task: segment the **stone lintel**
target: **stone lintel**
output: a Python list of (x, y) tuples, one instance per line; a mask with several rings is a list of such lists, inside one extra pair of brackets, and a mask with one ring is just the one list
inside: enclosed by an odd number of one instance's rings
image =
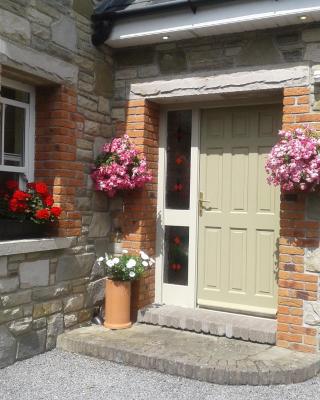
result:
[(171, 99), (178, 97), (203, 97), (205, 100), (205, 96), (251, 91), (271, 90), (282, 89), (285, 87), (306, 86), (310, 84), (310, 67), (307, 65), (283, 66), (275, 68), (271, 68), (264, 67), (260, 69), (250, 70), (242, 70), (226, 72), (222, 72), (215, 75), (201, 75), (195, 76), (185, 75), (178, 78), (139, 83), (132, 83), (130, 91), (129, 99), (147, 98), (152, 100)]
[(0, 39), (0, 64), (10, 67), (18, 71), (44, 79), (52, 83), (61, 84), (69, 84), (76, 85), (78, 78), (78, 67), (55, 57), (37, 51), (26, 47), (22, 48), (13, 44)]

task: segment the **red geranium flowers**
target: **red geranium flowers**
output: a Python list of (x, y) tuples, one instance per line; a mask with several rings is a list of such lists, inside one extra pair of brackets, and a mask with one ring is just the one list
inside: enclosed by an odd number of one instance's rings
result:
[(26, 220), (31, 220), (36, 223), (53, 222), (58, 219), (61, 213), (61, 208), (54, 205), (54, 198), (49, 194), (47, 185), (42, 182), (36, 182), (28, 183), (25, 191), (20, 190), (18, 182), (9, 179), (5, 184), (5, 188), (0, 191), (0, 218), (7, 218), (16, 219), (21, 221)]

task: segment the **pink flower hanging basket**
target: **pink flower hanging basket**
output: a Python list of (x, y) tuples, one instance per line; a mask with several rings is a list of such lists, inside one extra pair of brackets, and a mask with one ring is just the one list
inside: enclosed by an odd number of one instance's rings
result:
[(104, 192), (110, 197), (113, 197), (117, 192), (122, 191), (132, 190), (143, 187), (147, 183), (151, 181), (152, 177), (150, 172), (147, 168), (147, 164), (145, 159), (138, 151), (130, 140), (128, 135), (125, 135), (121, 138), (114, 138), (110, 143), (106, 143), (102, 148), (102, 151), (95, 160), (95, 164), (91, 174), (96, 190)]
[(318, 188), (320, 181), (320, 139), (316, 133), (308, 128), (298, 128), (292, 131), (279, 131), (280, 140), (272, 149), (268, 156), (266, 164), (266, 171), (268, 175), (268, 183), (276, 186), (280, 186), (282, 190), (286, 192), (291, 191), (313, 191)]

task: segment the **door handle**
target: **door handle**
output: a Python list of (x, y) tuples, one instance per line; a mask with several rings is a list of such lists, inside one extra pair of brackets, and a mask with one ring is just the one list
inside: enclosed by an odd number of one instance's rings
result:
[(200, 192), (199, 199), (199, 212), (201, 217), (202, 215), (202, 211), (205, 207), (204, 208), (204, 203), (210, 203), (210, 201), (203, 198), (204, 196), (203, 192)]

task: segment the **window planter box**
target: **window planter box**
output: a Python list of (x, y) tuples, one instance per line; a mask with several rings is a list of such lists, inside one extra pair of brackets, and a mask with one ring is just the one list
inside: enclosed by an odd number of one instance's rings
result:
[(21, 239), (38, 238), (45, 237), (48, 231), (48, 224), (36, 224), (29, 220), (21, 222), (16, 220), (10, 219), (0, 219), (0, 240), (8, 240)]

